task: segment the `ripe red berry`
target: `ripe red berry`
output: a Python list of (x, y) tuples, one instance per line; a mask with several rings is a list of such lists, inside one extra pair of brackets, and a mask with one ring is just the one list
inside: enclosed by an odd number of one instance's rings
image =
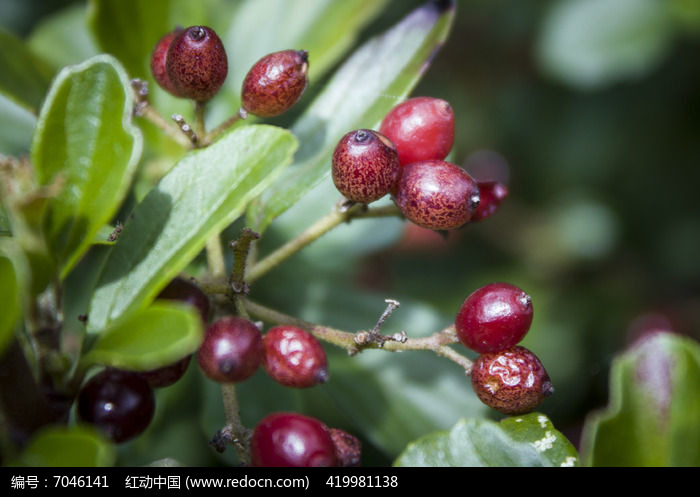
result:
[(530, 296), (518, 287), (505, 283), (491, 283), (475, 291), (465, 299), (457, 315), (455, 323), (458, 337), (465, 346), (479, 353), (495, 352), (509, 348), (519, 343), (529, 330), (533, 316), (533, 308)]
[(272, 117), (284, 113), (300, 99), (308, 83), (307, 75), (308, 69), (308, 51), (285, 50), (267, 55), (253, 65), (243, 82), (241, 96), (242, 107), (247, 112), (260, 117)]
[(155, 80), (161, 87), (176, 97), (182, 97), (175, 88), (167, 75), (166, 62), (168, 51), (172, 42), (183, 30), (181, 27), (176, 29), (162, 37), (156, 45), (153, 51), (151, 59), (151, 70)]
[(477, 358), (473, 366), (471, 376), (473, 389), (482, 402), (492, 408), (509, 415), (522, 414), (534, 410), (544, 398), (552, 394), (554, 390), (549, 377), (540, 360), (529, 350), (519, 345), (504, 351), (484, 354)]
[(140, 373), (148, 382), (152, 388), (163, 388), (173, 384), (180, 380), (187, 370), (191, 360), (192, 355), (191, 354), (178, 361), (170, 365)]
[(471, 222), (477, 222), (489, 217), (495, 213), (508, 195), (508, 190), (506, 186), (500, 182), (492, 181), (483, 182), (479, 181), (477, 183), (480, 194), (480, 203), (476, 210), (472, 215)]
[(219, 90), (225, 81), (228, 71), (228, 65), (226, 53), (223, 45), (217, 34), (211, 28), (204, 26), (192, 26), (178, 34), (171, 43), (166, 57), (166, 71), (169, 79), (178, 95), (200, 102), (205, 102), (211, 99)]
[(380, 132), (384, 134), (397, 146), (401, 166), (415, 162), (429, 160), (443, 160), (449, 153), (453, 145), (455, 130), (454, 114), (449, 103), (443, 100), (430, 97), (417, 97), (408, 100), (394, 107), (385, 117), (380, 127)]
[(251, 465), (255, 467), (332, 467), (337, 465), (334, 445), (326, 425), (314, 418), (294, 413), (286, 413), (282, 412), (269, 415), (259, 422), (255, 428), (251, 440), (250, 448), (251, 452)]
[(355, 202), (368, 203), (377, 200), (393, 190), (398, 180), (400, 169), (396, 148), (390, 140), (383, 135), (374, 131), (365, 129), (348, 132), (339, 142), (334, 152), (332, 160), (332, 175), (335, 186), (346, 198)]
[(79, 419), (96, 426), (115, 442), (120, 443), (135, 437), (143, 432), (150, 423), (154, 413), (155, 405), (153, 392), (147, 381), (138, 373), (113, 369), (107, 369), (94, 376), (84, 385), (79, 394), (77, 411)]
[(300, 388), (311, 387), (328, 380), (327, 358), (325, 351), (317, 339), (303, 329), (289, 325), (282, 325), (271, 328), (265, 335), (263, 340), (264, 344), (263, 367), (269, 376), (284, 386)]
[(215, 381), (224, 383), (239, 382), (248, 378), (254, 374), (260, 364), (263, 353), (262, 335), (256, 326), (248, 320), (238, 317), (224, 317), (211, 324), (206, 333), (205, 338), (198, 352), (198, 362), (201, 369), (207, 377)]
[(395, 202), (405, 217), (419, 226), (435, 230), (446, 230), (458, 228), (468, 222), (479, 204), (480, 196), (476, 181), (458, 166), (447, 162), (431, 160), (409, 164), (403, 167), (394, 198)]
[(158, 295), (157, 299), (173, 300), (185, 303), (194, 307), (200, 315), (204, 324), (208, 323), (210, 310), (210, 304), (208, 296), (197, 286), (189, 281), (179, 277), (172, 280)]

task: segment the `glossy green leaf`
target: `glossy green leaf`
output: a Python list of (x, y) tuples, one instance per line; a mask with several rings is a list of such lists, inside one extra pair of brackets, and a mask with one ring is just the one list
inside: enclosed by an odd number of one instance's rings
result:
[(377, 15), (387, 4), (387, 0), (344, 0), (340, 2), (333, 0), (245, 0), (239, 7), (224, 38), (230, 62), (228, 84), (231, 89), (234, 106), (240, 103), (239, 93), (243, 79), (254, 63), (266, 54), (285, 49), (303, 49), (309, 51), (309, 79), (311, 84), (318, 80), (343, 54), (355, 41), (360, 29)]
[(26, 155), (29, 151), (36, 121), (36, 116), (28, 106), (20, 104), (0, 92), (0, 122), (13, 124), (10, 126), (4, 125), (0, 127), (0, 154), (17, 156)]
[(209, 238), (216, 235), (244, 212), (249, 202), (263, 191), (291, 161), (297, 142), (291, 133), (280, 128), (264, 125), (251, 125), (235, 129), (207, 148), (191, 152), (178, 163), (144, 199), (132, 213), (111, 253), (91, 303), (89, 327), (93, 330), (99, 330), (125, 313), (146, 306), (168, 282), (190, 262), (205, 245)]
[(17, 276), (11, 260), (0, 253), (0, 302), (2, 302), (2, 312), (0, 312), (0, 354), (1, 354), (13, 335), (15, 324), (20, 314), (20, 293)]
[(657, 332), (641, 339), (628, 351), (616, 358), (611, 371), (609, 405), (604, 410), (590, 415), (585, 424), (582, 442), (582, 453), (584, 464), (592, 466), (700, 466), (700, 356), (700, 345), (695, 341), (669, 333)]
[(26, 105), (35, 112), (39, 109), (50, 84), (53, 72), (49, 65), (30, 51), (23, 42), (5, 31), (0, 30), (0, 80), (0, 92), (19, 103)]
[(50, 199), (44, 221), (44, 233), (51, 253), (58, 263), (63, 278), (90, 245), (98, 230), (112, 218), (126, 194), (141, 153), (141, 134), (132, 124), (133, 96), (127, 75), (116, 60), (109, 56), (102, 55), (91, 59), (82, 64), (64, 69), (55, 80), (41, 113), (32, 145), (32, 158), (39, 184), (48, 185), (57, 182), (63, 186), (58, 195)]
[(84, 365), (100, 364), (127, 370), (146, 371), (169, 365), (196, 351), (203, 338), (202, 318), (188, 306), (171, 302), (157, 302), (147, 308), (142, 309), (115, 323), (104, 330), (88, 353), (81, 359)]
[(79, 63), (98, 54), (98, 50), (94, 40), (87, 28), (86, 17), (86, 6), (82, 3), (72, 5), (48, 17), (36, 26), (27, 41), (29, 47), (33, 52), (42, 57), (55, 68), (59, 69), (67, 65)]
[(427, 467), (567, 467), (579, 465), (578, 453), (567, 439), (553, 427), (550, 420), (544, 415), (536, 413), (529, 414), (505, 419), (499, 423), (484, 419), (463, 419), (448, 432), (439, 432), (428, 435), (410, 444), (394, 463), (394, 466)]
[(100, 49), (105, 52), (113, 55), (120, 60), (131, 77), (150, 78), (150, 59), (152, 51), (159, 39), (178, 25), (185, 26), (205, 23), (205, 3), (200, 1), (180, 0), (91, 0), (88, 18), (89, 26)]
[(601, 86), (625, 79), (633, 79), (642, 76), (655, 67), (670, 48), (672, 25), (668, 2), (653, 0), (568, 0), (553, 3), (549, 14), (545, 20), (539, 41), (538, 56), (541, 65), (546, 72), (575, 87), (588, 88)]
[(325, 88), (291, 129), (302, 143), (295, 162), (272, 188), (268, 189), (252, 206), (248, 214), (248, 224), (261, 233), (272, 220), (290, 207), (324, 179), (330, 177), (330, 159), (338, 140), (351, 129), (376, 127), (387, 112), (399, 101), (408, 95), (428, 68), (432, 59), (447, 37), (454, 17), (454, 4), (444, 9), (433, 2), (417, 9), (384, 34), (365, 43), (339, 68)]
[(93, 429), (85, 426), (66, 427), (62, 426), (52, 426), (41, 431), (35, 436), (17, 460), (13, 462), (13, 466), (38, 467), (103, 467), (112, 466), (116, 459), (116, 452), (114, 446)]

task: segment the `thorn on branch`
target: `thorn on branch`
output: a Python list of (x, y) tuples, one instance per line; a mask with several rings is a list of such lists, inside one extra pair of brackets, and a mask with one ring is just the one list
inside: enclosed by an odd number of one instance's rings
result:
[(190, 141), (194, 146), (199, 142), (199, 138), (195, 132), (189, 124), (185, 121), (184, 117), (180, 114), (173, 114), (171, 117), (173, 121), (177, 124), (179, 128), (182, 132)]
[(368, 331), (361, 331), (356, 333), (354, 339), (355, 343), (360, 349), (374, 343), (381, 349), (386, 341), (393, 341), (404, 343), (408, 340), (405, 331), (391, 335), (384, 335), (380, 333), (381, 328), (387, 319), (400, 304), (397, 300), (391, 299), (385, 299), (387, 306), (374, 327)]

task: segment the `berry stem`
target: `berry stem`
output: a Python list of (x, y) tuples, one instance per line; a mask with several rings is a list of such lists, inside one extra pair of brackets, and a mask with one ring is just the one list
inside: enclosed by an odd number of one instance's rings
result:
[(356, 338), (359, 334), (368, 332), (353, 333), (308, 322), (254, 302), (246, 298), (241, 300), (250, 315), (267, 322), (278, 324), (285, 324), (297, 326), (306, 330), (319, 339), (345, 349), (350, 354), (355, 354), (367, 348), (388, 350), (389, 351), (420, 350), (429, 350), (456, 363), (464, 369), (466, 374), (470, 374), (473, 362), (448, 346), (459, 341), (457, 337), (454, 325), (448, 327), (425, 337), (413, 338), (408, 338), (404, 340), (389, 340), (379, 343), (369, 340), (359, 348)]
[(160, 129), (168, 136), (184, 148), (190, 148), (192, 145), (190, 139), (183, 135), (180, 129), (162, 116), (152, 107), (148, 98), (149, 95), (147, 83), (139, 79), (132, 79), (131, 84), (135, 96), (136, 102), (134, 106), (134, 115), (143, 117)]
[(247, 295), (249, 288), (245, 280), (248, 257), (251, 245), (255, 240), (259, 239), (260, 235), (248, 228), (244, 228), (238, 240), (235, 240), (230, 244), (234, 255), (232, 272), (229, 278), (229, 286), (234, 304), (239, 315), (247, 317), (247, 313), (239, 298), (242, 295)]
[(226, 426), (216, 434), (215, 440), (222, 440), (232, 445), (240, 462), (246, 465), (250, 464), (250, 449), (249, 451), (251, 431), (244, 427), (240, 419), (240, 411), (236, 392), (235, 383), (227, 383), (221, 385), (222, 397), (224, 408), (226, 422)]
[(198, 146), (201, 147), (208, 145), (206, 130), (205, 119), (204, 112), (205, 114), (206, 103), (200, 102), (195, 102), (194, 107), (194, 130), (196, 134), (200, 137), (200, 141)]
[(223, 278), (226, 272), (224, 258), (219, 235), (217, 234), (208, 240), (206, 244), (207, 263), (212, 277), (215, 278)]
[(211, 143), (220, 135), (229, 128), (235, 124), (238, 120), (242, 119), (246, 119), (248, 115), (246, 111), (242, 107), (238, 111), (225, 121), (208, 133), (206, 137), (206, 142)]
[(251, 268), (247, 276), (247, 282), (251, 284), (284, 261), (343, 222), (348, 222), (355, 218), (374, 217), (387, 217), (400, 215), (400, 211), (393, 205), (374, 208), (367, 208), (366, 204), (354, 203), (347, 206), (343, 205), (337, 206), (329, 213), (320, 219), (295, 238), (289, 241), (262, 259)]

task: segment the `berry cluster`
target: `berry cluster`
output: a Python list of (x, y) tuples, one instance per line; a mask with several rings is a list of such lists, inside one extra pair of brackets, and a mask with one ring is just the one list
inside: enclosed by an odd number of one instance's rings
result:
[(352, 202), (369, 203), (391, 193), (396, 204), (407, 219), (422, 227), (435, 230), (448, 230), (458, 228), (469, 222), (479, 221), (493, 214), (508, 194), (506, 186), (495, 182), (479, 183), (460, 167), (445, 161), (453, 145), (455, 130), (454, 115), (450, 105), (444, 100), (428, 97), (416, 97), (398, 105), (388, 113), (381, 124), (379, 132), (363, 129), (352, 131), (344, 136), (337, 145), (332, 160), (332, 177), (337, 189)]
[(455, 326), (460, 343), (481, 354), (474, 363), (471, 375), (473, 388), (480, 400), (490, 407), (506, 414), (519, 414), (531, 411), (546, 397), (554, 392), (548, 375), (538, 358), (529, 349), (515, 345), (522, 340), (528, 331), (532, 322), (533, 310), (530, 296), (517, 287), (506, 283), (492, 283), (477, 290), (467, 297), (457, 314)]

